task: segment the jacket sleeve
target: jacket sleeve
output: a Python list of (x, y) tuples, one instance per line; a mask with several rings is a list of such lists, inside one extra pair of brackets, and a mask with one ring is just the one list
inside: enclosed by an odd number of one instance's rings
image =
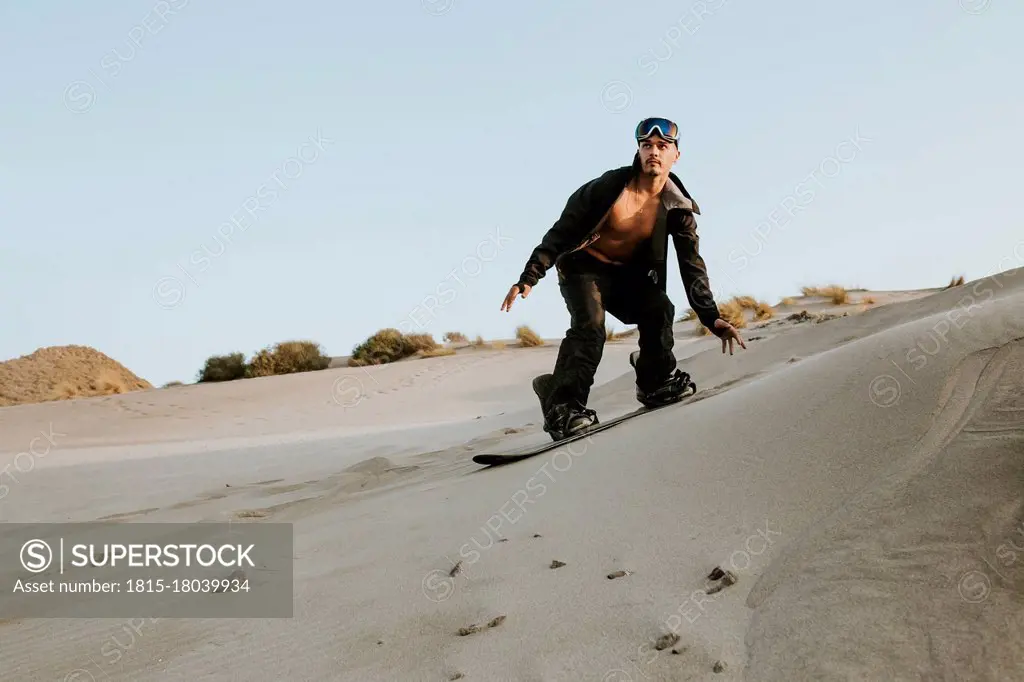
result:
[(721, 316), (711, 291), (705, 263), (699, 252), (699, 239), (695, 217), (691, 211), (679, 210), (681, 216), (672, 232), (673, 243), (677, 254), (680, 273), (690, 307), (696, 314), (701, 323), (717, 336), (721, 335), (720, 331), (715, 329), (714, 322)]
[(540, 243), (532, 252), (517, 283), (535, 286), (562, 253), (576, 245), (583, 237), (587, 226), (583, 223), (596, 187), (602, 178), (596, 178), (579, 187), (569, 198), (559, 218), (544, 235)]

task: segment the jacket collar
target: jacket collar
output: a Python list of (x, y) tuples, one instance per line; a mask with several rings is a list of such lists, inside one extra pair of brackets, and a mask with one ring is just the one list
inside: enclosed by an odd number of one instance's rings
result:
[(682, 184), (674, 174), (670, 174), (670, 181), (666, 183), (661, 195), (662, 204), (666, 210), (681, 208), (699, 215), (700, 213), (699, 208), (696, 203), (683, 189)]

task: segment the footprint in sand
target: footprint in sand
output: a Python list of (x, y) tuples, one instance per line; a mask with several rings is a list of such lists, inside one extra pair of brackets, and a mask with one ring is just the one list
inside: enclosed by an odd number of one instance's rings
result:
[(98, 521), (112, 520), (125, 519), (137, 516), (145, 515), (159, 510), (159, 508), (147, 508), (131, 512), (117, 513), (104, 516), (99, 518)]
[(467, 627), (460, 628), (458, 632), (459, 636), (465, 636), (479, 632), (491, 628), (496, 627), (502, 624), (507, 616), (503, 614), (493, 619), (484, 625), (473, 624)]

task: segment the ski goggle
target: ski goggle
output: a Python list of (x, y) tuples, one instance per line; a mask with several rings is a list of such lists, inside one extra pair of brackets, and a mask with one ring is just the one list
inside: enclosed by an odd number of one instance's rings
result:
[(670, 142), (677, 142), (678, 138), (678, 126), (673, 122), (664, 118), (647, 118), (640, 122), (636, 127), (635, 136), (638, 142), (645, 140), (656, 134)]

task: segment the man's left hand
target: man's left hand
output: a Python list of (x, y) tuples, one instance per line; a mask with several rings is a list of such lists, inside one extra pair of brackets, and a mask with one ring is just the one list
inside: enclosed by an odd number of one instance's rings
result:
[(729, 354), (733, 355), (734, 346), (733, 345), (734, 339), (744, 350), (747, 347), (738, 331), (733, 325), (721, 318), (717, 318), (714, 324), (715, 329), (722, 330), (719, 334), (722, 342), (722, 352), (725, 353), (727, 344), (728, 344)]

